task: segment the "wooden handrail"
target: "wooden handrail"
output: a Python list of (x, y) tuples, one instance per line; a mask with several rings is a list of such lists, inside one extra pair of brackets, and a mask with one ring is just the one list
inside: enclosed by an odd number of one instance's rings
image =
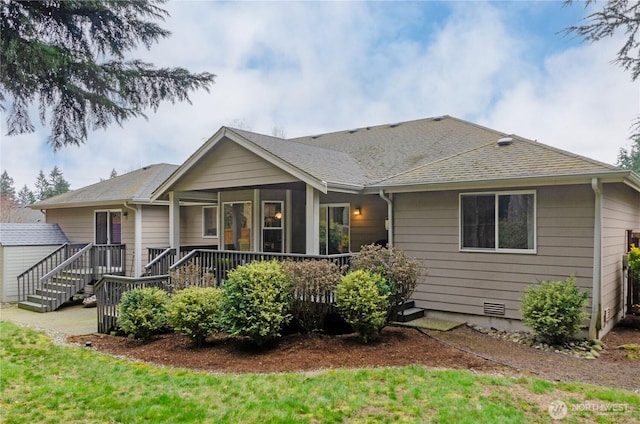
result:
[(157, 263), (161, 261), (164, 257), (169, 255), (170, 254), (175, 254), (176, 249), (172, 248), (166, 248), (161, 254), (156, 256), (153, 260), (146, 264), (144, 268), (147, 270), (149, 269)]
[(46, 256), (38, 262), (25, 271), (16, 277), (19, 279), (23, 277), (27, 274), (32, 271), (45, 262), (50, 258), (57, 254), (62, 250), (69, 246), (69, 243), (65, 243), (55, 250)]
[(41, 282), (45, 281), (50, 278), (57, 274), (63, 270), (76, 260), (82, 256), (93, 247), (93, 243), (89, 243), (79, 251), (67, 259), (62, 263), (46, 274), (40, 278)]

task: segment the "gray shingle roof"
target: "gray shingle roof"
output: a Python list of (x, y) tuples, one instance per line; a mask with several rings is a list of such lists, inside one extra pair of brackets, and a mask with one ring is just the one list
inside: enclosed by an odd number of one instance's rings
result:
[(398, 174), (375, 184), (381, 186), (391, 186), (421, 184), (450, 183), (536, 177), (556, 177), (615, 171), (616, 167), (570, 153), (539, 143), (513, 136), (513, 144), (498, 146), (495, 140), (474, 149), (432, 162)]
[(350, 154), (337, 150), (315, 145), (309, 145), (279, 138), (236, 129), (229, 129), (293, 166), (294, 166), (321, 180), (329, 182), (362, 185), (366, 183), (367, 179), (358, 163)]
[(38, 202), (33, 207), (44, 209), (51, 207), (69, 206), (79, 204), (91, 204), (130, 201), (140, 201), (145, 202), (149, 200), (153, 191), (163, 183), (179, 166), (164, 163), (152, 165), (112, 178)]
[(296, 142), (313, 145), (318, 145), (347, 153), (363, 168), (369, 184), (371, 184), (416, 167), (437, 161), (456, 154), (473, 149), (506, 136), (506, 134), (448, 116), (392, 124), (382, 125), (294, 139)]
[[(330, 182), (339, 182), (378, 187), (388, 187), (396, 185), (421, 184), (548, 176), (569, 175), (615, 171), (616, 167), (519, 137), (514, 136), (449, 116), (444, 116), (406, 122), (369, 127), (286, 140), (238, 130), (233, 130), (250, 141), (314, 176)], [(496, 141), (510, 136), (516, 141), (511, 145), (497, 148)]]
[(18, 224), (10, 223), (0, 223), (0, 245), (7, 246), (23, 246), (46, 245), (60, 245), (69, 242), (67, 238), (61, 229), (57, 224), (35, 223)]

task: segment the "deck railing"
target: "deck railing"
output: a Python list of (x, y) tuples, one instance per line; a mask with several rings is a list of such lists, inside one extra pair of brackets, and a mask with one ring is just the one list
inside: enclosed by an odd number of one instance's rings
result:
[(169, 291), (168, 279), (168, 275), (140, 277), (135, 278), (129, 277), (110, 275), (105, 275), (94, 285), (94, 293), (96, 297), (97, 307), (98, 332), (106, 334), (117, 328), (118, 307), (121, 297), (124, 292), (138, 288), (154, 287), (158, 287)]
[(80, 290), (91, 280), (99, 278), (105, 273), (118, 274), (125, 274), (125, 245), (97, 245), (90, 244), (66, 244), (62, 246), (17, 277), (18, 281), (19, 301), (28, 300), (33, 303), (40, 303), (41, 310), (53, 310)]
[(34, 293), (37, 288), (41, 288), (40, 283), (41, 278), (50, 272), (87, 245), (88, 244), (73, 244), (65, 243), (25, 271), (17, 276), (18, 286), (18, 298), (20, 301), (25, 300), (27, 295)]
[[(352, 254), (326, 255), (316, 255), (231, 251), (224, 251), (212, 249), (193, 249), (189, 251), (184, 250), (185, 255), (170, 266), (167, 274), (137, 277), (137, 278), (108, 275), (104, 275), (100, 281), (94, 286), (94, 292), (96, 296), (98, 320), (98, 332), (107, 333), (117, 328), (117, 310), (123, 293), (136, 288), (158, 287), (170, 292), (172, 287), (168, 273), (179, 272), (180, 268), (191, 263), (195, 264), (205, 272), (213, 273), (215, 285), (219, 287), (223, 285), (228, 272), (240, 265), (247, 264), (254, 261), (266, 261), (274, 259), (282, 261), (287, 260), (299, 261), (308, 260), (329, 260), (342, 267), (349, 265)], [(333, 293), (328, 293), (321, 299), (308, 299), (312, 301), (333, 303)], [(166, 249), (159, 253), (175, 257), (175, 252), (172, 256)]]
[[(148, 263), (144, 266), (145, 270), (144, 275), (163, 275), (168, 273), (171, 266), (178, 260), (179, 260), (195, 249), (200, 249), (215, 250), (215, 246), (180, 246), (180, 248), (178, 249), (163, 247), (148, 248)], [(179, 253), (176, 256), (176, 249)]]
[(191, 263), (195, 264), (205, 272), (213, 274), (216, 286), (221, 286), (227, 278), (227, 273), (238, 266), (247, 264), (254, 261), (285, 260), (299, 261), (308, 260), (327, 260), (335, 263), (340, 267), (349, 265), (352, 254), (320, 255), (314, 255), (283, 253), (253, 252), (220, 250), (196, 249), (190, 252), (172, 265), (169, 269), (169, 273), (179, 270), (180, 267)]

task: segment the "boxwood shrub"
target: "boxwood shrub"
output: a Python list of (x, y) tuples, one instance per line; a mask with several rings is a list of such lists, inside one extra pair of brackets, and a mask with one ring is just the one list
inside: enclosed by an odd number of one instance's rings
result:
[(221, 323), (224, 331), (233, 336), (245, 336), (250, 338), (259, 346), (281, 335), (280, 331), (291, 319), (290, 310), (292, 297), (290, 281), (280, 262), (276, 261), (265, 261), (263, 262), (253, 262), (230, 271), (224, 285), (221, 306)]
[(587, 318), (585, 307), (588, 296), (588, 292), (581, 292), (575, 283), (575, 277), (571, 276), (564, 281), (543, 281), (538, 285), (529, 287), (524, 294), (521, 305), (521, 310), (524, 324), (530, 327), (544, 340), (552, 344), (563, 344), (580, 330), (581, 323)]
[(336, 303), (340, 313), (353, 328), (362, 341), (366, 343), (372, 338), (376, 336), (384, 326), (387, 320), (389, 285), (382, 275), (362, 270), (356, 270), (345, 275), (337, 286), (335, 295)]
[(126, 292), (122, 294), (121, 301), (118, 307), (118, 317), (117, 322), (121, 329), (128, 334), (141, 339), (146, 340), (150, 339), (153, 334), (167, 325), (167, 321), (166, 310), (169, 298), (167, 293), (163, 290), (158, 288), (138, 288)]
[(218, 330), (218, 325), (221, 301), (222, 297), (222, 290), (218, 288), (208, 287), (189, 287), (178, 291), (173, 295), (168, 305), (167, 314), (168, 323), (172, 326), (175, 332), (185, 335), (191, 338), (195, 345), (200, 346), (204, 343), (206, 337)]

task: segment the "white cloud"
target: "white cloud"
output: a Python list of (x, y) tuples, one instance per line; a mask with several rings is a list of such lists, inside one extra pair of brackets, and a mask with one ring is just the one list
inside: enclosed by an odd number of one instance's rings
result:
[(638, 86), (630, 83), (628, 75), (609, 62), (617, 49), (616, 40), (577, 47), (569, 41), (548, 41), (558, 29), (527, 27), (528, 23), (545, 21), (541, 8), (553, 12), (556, 5), (542, 4), (480, 3), (256, 2), (168, 2), (171, 17), (164, 25), (174, 34), (149, 50), (135, 52), (137, 56), (161, 66), (182, 66), (196, 72), (209, 71), (219, 75), (210, 93), (199, 92), (192, 94), (193, 105), (163, 103), (157, 113), (149, 112), (149, 120), (138, 119), (91, 134), (90, 140), (80, 148), (68, 147), (53, 156), (45, 142), (47, 131), (39, 130), (36, 134), (2, 138), (0, 165), (14, 178), (17, 187), (33, 185), (39, 169), (47, 171), (57, 164), (75, 189), (107, 177), (114, 167), (120, 174), (154, 162), (181, 163), (220, 127), (240, 118), (255, 131), (270, 133), (274, 126), (281, 126), (290, 137), (446, 114), (466, 119), (612, 163), (619, 147), (627, 144), (628, 126), (640, 108)]

